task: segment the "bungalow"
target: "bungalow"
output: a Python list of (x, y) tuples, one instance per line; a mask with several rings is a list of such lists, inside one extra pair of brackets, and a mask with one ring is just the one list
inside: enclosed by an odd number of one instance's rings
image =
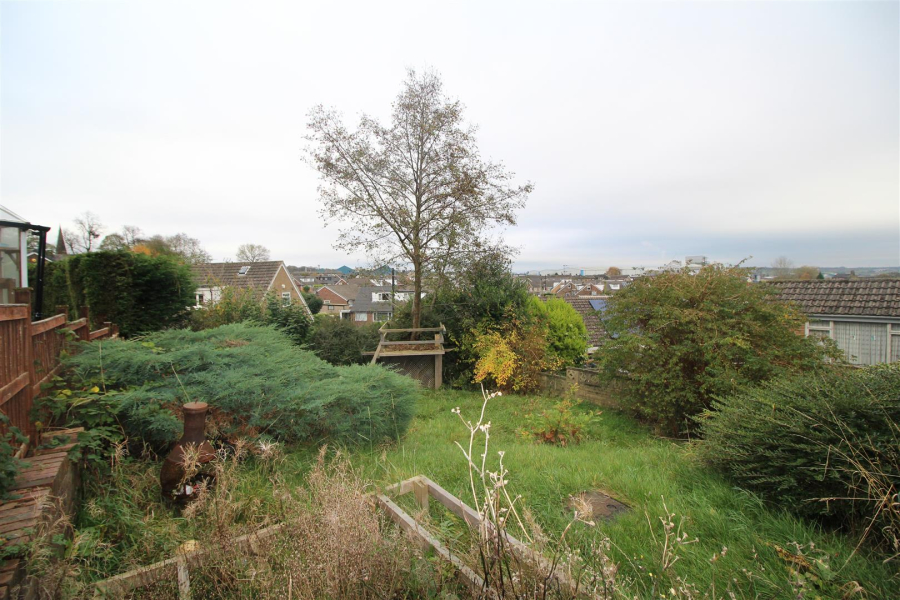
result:
[(261, 300), (267, 293), (273, 293), (280, 297), (285, 305), (299, 303), (311, 317), (312, 315), (298, 287), (282, 261), (267, 261), (263, 262), (243, 262), (209, 263), (193, 265), (192, 270), (197, 286), (195, 293), (196, 301), (195, 306), (199, 307), (205, 304), (217, 302), (221, 296), (221, 290), (225, 287), (249, 288)]
[(797, 303), (809, 319), (804, 328), (805, 335), (832, 339), (843, 352), (850, 363), (857, 365), (869, 365), (900, 360), (900, 279), (866, 279), (848, 280), (831, 279), (827, 280), (808, 280), (774, 281), (765, 284), (775, 286), (781, 300)]

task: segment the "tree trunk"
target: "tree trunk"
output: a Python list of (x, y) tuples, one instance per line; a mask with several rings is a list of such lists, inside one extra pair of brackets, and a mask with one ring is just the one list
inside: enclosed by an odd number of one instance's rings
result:
[[(420, 265), (416, 264), (414, 266), (414, 292), (412, 316), (412, 328), (415, 329), (420, 327), (421, 319), (421, 311), (422, 307), (421, 298), (421, 290), (422, 286), (421, 277), (421, 269)], [(417, 333), (413, 331), (411, 338), (414, 341), (417, 337)]]

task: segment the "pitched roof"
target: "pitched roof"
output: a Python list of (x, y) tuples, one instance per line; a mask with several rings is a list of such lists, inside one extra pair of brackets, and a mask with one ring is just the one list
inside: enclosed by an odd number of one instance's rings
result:
[(348, 301), (352, 300), (356, 300), (360, 287), (355, 285), (347, 284), (343, 284), (339, 285), (326, 285), (319, 289), (316, 293), (326, 288), (333, 293)]
[(587, 297), (581, 297), (567, 297), (563, 299), (572, 306), (582, 317), (588, 332), (588, 342), (589, 346), (598, 346), (606, 337), (606, 333), (597, 310), (590, 303), (598, 300)]
[(806, 314), (813, 315), (834, 315), (900, 317), (900, 279), (873, 279), (850, 280), (815, 280), (775, 281), (766, 283), (776, 287), (780, 300), (796, 302)]
[(393, 309), (391, 301), (372, 301), (372, 294), (376, 292), (391, 292), (391, 286), (368, 286), (359, 288), (353, 305), (350, 309), (351, 312), (392, 312)]
[[(192, 266), (193, 275), (198, 285), (220, 287), (230, 286), (235, 287), (248, 287), (265, 294), (279, 269), (283, 265), (283, 261), (267, 261), (265, 262), (238, 262), (197, 264)], [(247, 267), (245, 275), (239, 274), (243, 267)]]

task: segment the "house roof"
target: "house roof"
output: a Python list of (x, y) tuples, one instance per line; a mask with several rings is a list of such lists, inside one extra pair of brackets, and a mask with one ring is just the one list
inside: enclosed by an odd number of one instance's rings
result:
[(372, 301), (372, 294), (378, 292), (391, 292), (391, 286), (368, 286), (358, 288), (354, 303), (350, 310), (353, 312), (392, 312), (393, 309), (391, 301)]
[(599, 302), (596, 298), (584, 297), (567, 297), (563, 299), (568, 303), (581, 315), (586, 327), (588, 334), (588, 346), (596, 346), (600, 344), (602, 340), (606, 338), (606, 333), (597, 310), (592, 306), (592, 302), (596, 303)]
[(872, 279), (851, 280), (798, 280), (774, 281), (765, 283), (776, 287), (780, 300), (796, 302), (807, 315), (828, 315), (900, 317), (900, 279)]
[[(220, 287), (230, 286), (235, 287), (249, 287), (264, 293), (269, 287), (283, 263), (282, 261), (268, 261), (264, 262), (238, 262), (197, 264), (192, 266), (192, 272), (198, 285)], [(245, 276), (238, 274), (243, 267), (247, 267)]]
[(352, 300), (356, 300), (360, 287), (355, 285), (345, 284), (340, 285), (326, 285), (316, 291), (317, 295), (323, 289), (327, 289), (333, 293), (348, 301)]

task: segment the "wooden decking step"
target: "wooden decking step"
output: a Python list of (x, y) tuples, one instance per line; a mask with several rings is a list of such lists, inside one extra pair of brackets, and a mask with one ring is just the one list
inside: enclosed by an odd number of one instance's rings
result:
[[(70, 515), (74, 512), (75, 493), (77, 488), (78, 476), (77, 466), (68, 458), (68, 453), (77, 441), (77, 436), (83, 429), (78, 428), (44, 432), (42, 437), (45, 444), (54, 439), (60, 439), (60, 445), (36, 449), (32, 456), (23, 459), (23, 468), (19, 471), (15, 483), (9, 491), (9, 498), (0, 504), (0, 547), (8, 549), (20, 547), (30, 542), (36, 531), (44, 524), (60, 517), (60, 512)], [(9, 599), (11, 593), (17, 596), (25, 572), (24, 563), (19, 556), (0, 562), (0, 600)]]

